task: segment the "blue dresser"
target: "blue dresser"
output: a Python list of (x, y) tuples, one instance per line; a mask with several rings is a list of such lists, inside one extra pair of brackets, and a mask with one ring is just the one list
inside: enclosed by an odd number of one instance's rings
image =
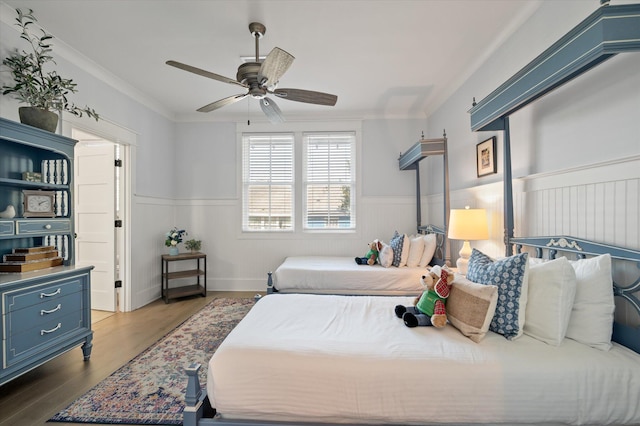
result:
[[(73, 189), (73, 151), (76, 140), (0, 118), (0, 212), (7, 212), (7, 206), (13, 205), (14, 217), (0, 217), (0, 266), (6, 271), (17, 267), (20, 272), (0, 272), (0, 299), (2, 344), (0, 354), (0, 385), (5, 383), (63, 353), (81, 345), (84, 360), (90, 359), (92, 345), (90, 283), (91, 267), (75, 268), (74, 257)], [(27, 250), (36, 247), (51, 247), (56, 253), (56, 267), (42, 267), (37, 255), (21, 256), (29, 259), (22, 262), (15, 260), (14, 251)], [(43, 209), (41, 203), (50, 197), (51, 206)], [(27, 197), (34, 197), (30, 207)], [(34, 174), (42, 180), (33, 179)]]

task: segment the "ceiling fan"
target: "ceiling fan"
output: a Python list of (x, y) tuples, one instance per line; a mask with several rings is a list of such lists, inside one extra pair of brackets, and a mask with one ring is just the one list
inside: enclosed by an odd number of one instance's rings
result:
[(334, 106), (337, 101), (337, 96), (326, 93), (307, 90), (286, 88), (276, 88), (279, 80), (292, 64), (294, 56), (276, 46), (260, 63), (259, 48), (259, 40), (266, 33), (266, 27), (260, 23), (254, 22), (249, 25), (249, 29), (255, 40), (255, 62), (246, 62), (239, 66), (235, 80), (192, 66), (172, 60), (166, 61), (166, 64), (190, 72), (209, 78), (223, 82), (240, 86), (247, 89), (247, 93), (235, 95), (215, 101), (198, 109), (199, 112), (211, 112), (224, 106), (232, 104), (241, 100), (248, 96), (258, 99), (262, 110), (271, 123), (283, 122), (284, 118), (280, 110), (274, 101), (266, 95), (270, 94), (281, 99), (320, 105)]

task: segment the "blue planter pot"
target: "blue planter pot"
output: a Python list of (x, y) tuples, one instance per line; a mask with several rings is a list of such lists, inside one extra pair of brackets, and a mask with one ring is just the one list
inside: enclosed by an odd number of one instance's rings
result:
[(177, 246), (171, 246), (169, 249), (169, 255), (178, 255), (179, 253), (179, 251)]

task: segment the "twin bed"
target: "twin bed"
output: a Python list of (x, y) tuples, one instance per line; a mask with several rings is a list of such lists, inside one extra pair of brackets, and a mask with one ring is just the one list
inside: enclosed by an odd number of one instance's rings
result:
[(301, 256), (287, 257), (275, 271), (268, 274), (267, 293), (302, 293), (325, 294), (362, 295), (417, 295), (422, 291), (421, 278), (425, 273), (425, 265), (443, 264), (442, 250), (445, 239), (442, 229), (431, 225), (423, 228), (424, 234), (417, 234), (414, 238), (421, 235), (428, 246), (416, 254), (418, 262), (410, 263), (411, 266), (394, 266), (384, 267), (377, 263), (373, 265), (358, 265), (353, 257), (321, 256)]
[[(414, 298), (407, 296), (356, 296), (289, 293), (269, 295), (261, 299), (218, 348), (208, 365), (206, 391), (202, 391), (198, 376), (199, 365), (190, 366), (184, 421), (185, 426), (223, 425), (400, 424), (407, 425), (456, 424), (573, 424), (623, 425), (640, 424), (640, 328), (614, 324), (613, 341), (604, 347), (566, 337), (554, 344), (543, 341), (532, 332), (511, 340), (491, 331), (475, 341), (450, 323), (443, 329), (428, 327), (408, 328), (393, 314), (395, 304), (411, 305)], [(518, 238), (511, 242), (518, 251), (543, 254), (548, 258), (559, 256), (611, 260), (617, 268), (640, 267), (640, 252), (564, 237)], [(640, 279), (629, 287), (618, 287), (610, 277), (609, 294), (601, 301), (606, 306), (616, 293), (637, 307), (638, 299), (632, 294), (640, 289)], [(582, 285), (602, 279), (602, 269), (590, 264)], [(583, 324), (588, 328), (598, 324)], [(456, 282), (464, 279), (456, 275)]]
[(385, 268), (378, 264), (372, 265), (357, 265), (352, 257), (318, 256), (296, 256), (287, 258), (269, 278), (267, 285), (267, 292), (300, 293), (308, 293), (321, 294), (326, 293), (358, 295), (356, 294), (368, 295), (372, 294), (399, 295), (415, 294), (421, 291), (420, 277), (425, 274), (425, 268), (419, 267), (393, 267)]

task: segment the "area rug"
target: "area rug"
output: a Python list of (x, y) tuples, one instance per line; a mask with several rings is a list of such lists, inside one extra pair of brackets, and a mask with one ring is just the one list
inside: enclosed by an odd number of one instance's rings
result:
[(222, 341), (251, 308), (254, 303), (253, 299), (218, 298), (214, 300), (161, 339), (93, 388), (65, 409), (48, 421), (55, 422), (117, 424), (182, 424), (182, 414), (185, 405), (184, 398), (187, 381), (184, 368), (194, 361), (202, 364), (200, 379), (203, 389), (206, 383), (206, 374), (208, 361)]

